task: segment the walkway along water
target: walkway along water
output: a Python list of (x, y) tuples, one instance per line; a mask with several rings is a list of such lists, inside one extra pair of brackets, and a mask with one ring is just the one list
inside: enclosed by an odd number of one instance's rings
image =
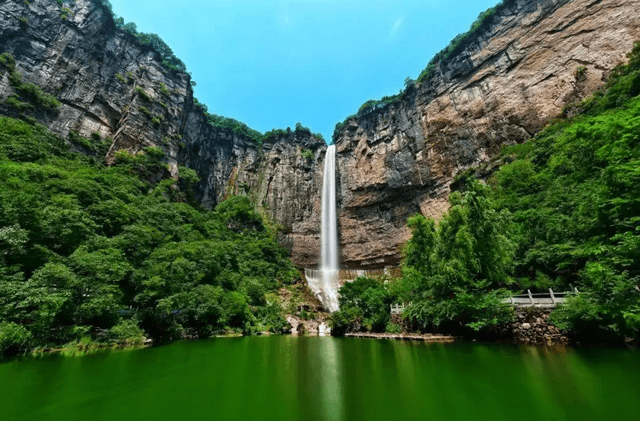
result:
[[(533, 293), (529, 290), (527, 290), (527, 294), (515, 295), (504, 299), (504, 303), (512, 304), (515, 308), (522, 307), (555, 308), (557, 305), (565, 302), (567, 296), (571, 295), (578, 294), (578, 290), (574, 288), (574, 291), (559, 292), (555, 292), (550, 288), (548, 293)], [(390, 314), (402, 314), (406, 307), (404, 303), (400, 304), (390, 304)]]

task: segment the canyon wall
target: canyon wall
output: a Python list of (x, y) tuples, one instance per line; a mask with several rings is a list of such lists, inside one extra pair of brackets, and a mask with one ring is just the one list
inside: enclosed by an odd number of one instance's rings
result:
[(469, 168), (483, 164), (498, 155), (503, 145), (527, 140), (542, 128), (548, 121), (561, 113), (565, 105), (582, 99), (602, 85), (613, 67), (625, 60), (625, 55), (640, 38), (640, 0), (507, 0), (494, 17), (463, 44), (459, 53), (437, 65), (429, 80), (419, 83), (407, 92), (400, 101), (347, 122), (339, 132), (336, 141), (340, 174), (339, 208), (342, 261), (346, 267), (380, 267), (397, 265), (401, 257), (401, 246), (410, 236), (406, 223), (407, 216), (418, 213), (437, 218), (448, 209), (447, 199), (454, 177)]
[[(624, 60), (634, 41), (640, 39), (640, 0), (505, 0), (504, 5), (448, 58), (437, 64), (429, 79), (412, 86), (399, 101), (346, 123), (337, 134), (339, 225), (342, 260), (345, 267), (373, 268), (398, 265), (402, 245), (409, 238), (406, 217), (418, 212), (437, 218), (447, 209), (447, 198), (455, 175), (496, 157), (503, 145), (527, 140), (572, 102), (578, 101), (602, 85), (613, 67)], [(128, 32), (117, 28), (109, 11), (95, 0), (76, 0), (59, 5), (55, 0), (7, 0), (0, 2), (0, 53), (11, 53), (24, 82), (34, 83), (62, 102), (58, 110), (32, 109), (22, 118), (34, 118), (65, 138), (72, 132), (110, 146), (103, 159), (110, 165), (119, 149), (138, 154), (150, 145), (160, 147), (166, 152), (168, 175), (177, 177), (180, 165), (195, 169), (202, 179), (197, 188), (198, 199), (209, 208), (230, 194), (246, 194), (281, 231), (280, 242), (291, 250), (295, 264), (311, 268), (318, 263), (322, 175), (325, 143), (306, 132), (286, 131), (259, 144), (236, 132), (211, 125), (193, 97), (189, 75), (168, 70), (157, 53)], [(0, 74), (0, 114), (18, 116), (19, 112), (5, 101), (17, 91), (5, 68)], [(96, 153), (75, 145), (85, 153)]]
[[(295, 263), (304, 266), (315, 265), (319, 248), (321, 179), (325, 142), (306, 132), (289, 132), (267, 140), (261, 145), (231, 130), (212, 127), (194, 100), (189, 75), (168, 70), (157, 53), (129, 33), (116, 27), (110, 12), (97, 1), (81, 0), (66, 2), (60, 5), (55, 0), (7, 0), (0, 3), (0, 53), (9, 53), (16, 59), (16, 68), (25, 83), (33, 83), (58, 99), (62, 105), (56, 110), (36, 108), (25, 113), (65, 138), (73, 132), (96, 143), (108, 141), (110, 146), (104, 158), (108, 164), (114, 163), (116, 151), (123, 150), (136, 154), (151, 146), (161, 147), (166, 155), (169, 175), (177, 177), (180, 165), (195, 169), (202, 180), (197, 187), (197, 196), (205, 206), (212, 207), (229, 194), (248, 194), (270, 219), (282, 227), (281, 243), (292, 250)], [(5, 102), (17, 90), (10, 81), (8, 71), (0, 73), (0, 113), (16, 117), (21, 113)], [(92, 153), (89, 149), (72, 145), (83, 152)]]

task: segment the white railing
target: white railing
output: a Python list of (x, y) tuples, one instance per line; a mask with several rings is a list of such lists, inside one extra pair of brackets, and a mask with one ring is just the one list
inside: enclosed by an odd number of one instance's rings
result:
[(555, 292), (550, 288), (548, 293), (533, 293), (529, 290), (527, 290), (527, 294), (515, 295), (503, 301), (517, 307), (554, 307), (558, 304), (565, 302), (568, 295), (578, 294), (578, 290), (574, 288), (574, 291)]
[(391, 313), (392, 315), (397, 314), (402, 314), (405, 309), (406, 308), (404, 303), (400, 304), (392, 304), (390, 305)]

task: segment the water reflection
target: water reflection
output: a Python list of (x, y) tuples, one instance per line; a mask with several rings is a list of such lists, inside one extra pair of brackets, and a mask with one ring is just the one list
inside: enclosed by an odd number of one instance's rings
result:
[(177, 343), (170, 346), (125, 353), (109, 353), (79, 358), (52, 357), (0, 364), (0, 412), (2, 420), (146, 420), (321, 420), (506, 420), (586, 420), (637, 419), (640, 352), (611, 349), (574, 350), (463, 343), (433, 344), (323, 337), (282, 337), (225, 339)]

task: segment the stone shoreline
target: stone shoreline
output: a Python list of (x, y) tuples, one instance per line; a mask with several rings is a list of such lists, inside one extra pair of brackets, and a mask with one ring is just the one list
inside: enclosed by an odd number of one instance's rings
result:
[(461, 338), (449, 335), (418, 334), (399, 334), (377, 333), (346, 333), (344, 337), (379, 339), (387, 339), (411, 341), (433, 342), (444, 343), (449, 343), (461, 339)]

